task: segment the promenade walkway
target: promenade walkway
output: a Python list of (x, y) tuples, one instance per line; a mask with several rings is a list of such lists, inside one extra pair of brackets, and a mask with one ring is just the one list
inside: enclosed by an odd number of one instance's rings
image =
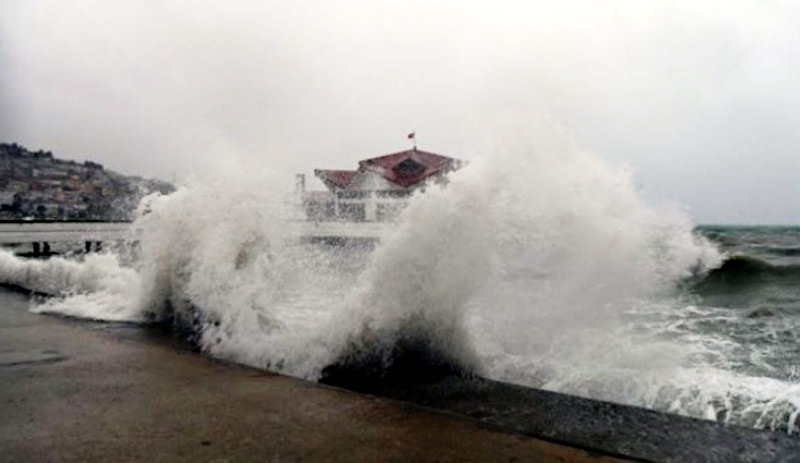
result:
[(477, 421), (400, 402), (360, 394), (217, 361), (182, 349), (137, 327), (86, 322), (28, 313), (26, 296), (0, 289), (0, 461), (449, 461), (578, 461), (607, 462), (615, 459), (488, 427)]

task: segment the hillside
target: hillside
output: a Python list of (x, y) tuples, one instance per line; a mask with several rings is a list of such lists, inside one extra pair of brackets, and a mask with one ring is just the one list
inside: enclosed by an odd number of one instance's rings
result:
[(40, 219), (49, 220), (98, 220), (113, 221), (130, 220), (139, 200), (144, 196), (153, 192), (169, 193), (175, 188), (167, 182), (133, 176), (128, 176), (106, 169), (100, 164), (90, 161), (79, 162), (57, 158), (49, 151), (31, 151), (17, 144), (0, 143), (0, 220)]

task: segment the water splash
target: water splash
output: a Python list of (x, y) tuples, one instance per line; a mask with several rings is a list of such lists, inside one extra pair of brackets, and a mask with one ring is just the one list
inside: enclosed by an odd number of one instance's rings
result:
[(643, 202), (629, 172), (577, 147), (569, 137), (558, 133), (534, 150), (480, 157), (452, 176), (446, 188), (431, 187), (414, 197), (393, 232), (373, 253), (357, 248), (329, 248), (300, 243), (285, 224), (297, 218), (273, 173), (236, 174), (235, 180), (191, 184), (170, 195), (149, 197), (143, 202), (137, 224), (143, 230), (137, 259), (129, 264), (111, 252), (78, 262), (57, 258), (44, 262), (26, 261), (0, 253), (0, 280), (59, 296), (34, 309), (100, 319), (169, 322), (192, 333), (193, 339), (208, 354), (309, 379), (346, 374), (357, 380), (412, 380), (420, 375), (476, 373), (494, 378), (583, 396), (754, 426), (794, 428), (800, 401), (795, 382), (743, 375), (728, 363), (732, 346), (727, 338), (694, 329), (688, 321), (714, 316), (680, 297), (676, 284), (721, 263), (720, 255), (679, 211), (654, 209)]
[(81, 262), (58, 257), (44, 261), (20, 259), (7, 250), (0, 250), (0, 282), (25, 288), (38, 293), (56, 295), (34, 308), (35, 311), (45, 313), (58, 313), (70, 316), (110, 321), (145, 321), (138, 302), (141, 294), (138, 290), (139, 275), (132, 269), (122, 267), (117, 256), (109, 254), (98, 254), (88, 256)]

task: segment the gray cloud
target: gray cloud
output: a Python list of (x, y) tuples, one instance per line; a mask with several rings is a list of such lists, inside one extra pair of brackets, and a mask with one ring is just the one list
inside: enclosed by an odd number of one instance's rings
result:
[(423, 148), (468, 158), (487, 151), (505, 149), (530, 136), (523, 127), (541, 115), (551, 115), (571, 127), (582, 145), (612, 160), (629, 164), (649, 196), (682, 202), (700, 222), (800, 222), (800, 162), (798, 158), (800, 110), (800, 37), (795, 31), (800, 9), (789, 2), (594, 2), (467, 2), (379, 1), (284, 2), (10, 1), (0, 4), (0, 139), (52, 150), (65, 157), (97, 159), (118, 170), (167, 177), (176, 172), (215, 171), (220, 161), (272, 167), (290, 172), (321, 166), (349, 168), (360, 158), (406, 148), (405, 133), (416, 128)]

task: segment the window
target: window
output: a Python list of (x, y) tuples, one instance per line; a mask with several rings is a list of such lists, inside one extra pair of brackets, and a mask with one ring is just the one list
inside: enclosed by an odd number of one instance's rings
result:
[(354, 203), (341, 203), (340, 206), (340, 211), (339, 218), (352, 221), (364, 221), (366, 216), (365, 211), (365, 205), (362, 203), (352, 204)]

